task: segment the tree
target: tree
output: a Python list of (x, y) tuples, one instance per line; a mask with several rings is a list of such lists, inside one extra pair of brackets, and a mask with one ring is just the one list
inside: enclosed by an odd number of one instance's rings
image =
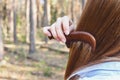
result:
[(44, 0), (44, 10), (43, 19), (42, 26), (47, 26), (48, 24), (48, 13), (47, 4), (47, 0)]
[(73, 14), (74, 10), (74, 0), (71, 0), (71, 17), (73, 22), (74, 20), (74, 12)]
[(14, 20), (13, 15), (14, 17), (13, 12), (14, 14), (13, 9), (13, 0), (8, 0), (8, 7), (9, 13), (8, 17), (9, 27), (9, 32), (10, 36), (9, 34), (10, 41), (14, 42), (13, 41), (13, 37), (14, 27)]
[(30, 31), (29, 27), (30, 29), (29, 25), (30, 27), (29, 21), (30, 17), (29, 19), (30, 9), (30, 1), (29, 0), (25, 0), (25, 6), (24, 4), (26, 11), (26, 42), (29, 43), (30, 42), (29, 39), (29, 32), (30, 34), (29, 29)]
[(30, 19), (29, 18), (30, 28), (30, 33), (29, 31), (30, 34), (29, 39), (30, 39), (29, 52), (30, 53), (34, 53), (35, 51), (35, 33), (34, 29), (35, 25), (34, 27), (33, 13), (33, 7), (32, 0), (30, 0), (30, 8), (29, 13), (30, 11), (29, 15)]
[(9, 33), (9, 29), (7, 23), (8, 19), (7, 21), (7, 1), (3, 1), (0, 3), (4, 5), (0, 7), (2, 7), (2, 11), (3, 15), (2, 14), (3, 18), (2, 16), (4, 28), (3, 32), (5, 40), (7, 38)]
[[(48, 24), (48, 12), (47, 5), (48, 1), (46, 0), (44, 0), (44, 12), (43, 17), (42, 26), (47, 26)], [(47, 43), (48, 42), (48, 38), (46, 36), (45, 38), (45, 42)]]
[(40, 10), (40, 0), (36, 0), (37, 13), (37, 28), (40, 28), (40, 22), (41, 24), (40, 19), (40, 13), (41, 15)]
[(50, 24), (52, 24), (56, 21), (57, 17), (57, 11), (58, 13), (57, 9), (57, 6), (54, 6), (54, 3), (53, 5), (54, 1), (52, 0), (50, 0), (50, 16), (51, 14), (50, 19)]
[(17, 32), (16, 25), (17, 27), (16, 20), (17, 16), (16, 9), (16, 1), (14, 0), (13, 2), (14, 6), (13, 15), (14, 19), (13, 17), (14, 20), (13, 21), (14, 26), (13, 31), (13, 35), (14, 43), (16, 44), (18, 42), (17, 37)]
[(84, 8), (85, 0), (82, 0), (82, 10)]
[(2, 60), (4, 52), (3, 50), (3, 46), (2, 35), (2, 28), (0, 23), (0, 60)]
[(4, 52), (3, 46), (2, 33), (2, 18), (1, 9), (0, 11), (0, 60), (2, 60)]

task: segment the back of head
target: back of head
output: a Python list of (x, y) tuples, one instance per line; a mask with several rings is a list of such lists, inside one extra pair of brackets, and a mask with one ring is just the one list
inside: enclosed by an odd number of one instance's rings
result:
[(76, 31), (83, 31), (91, 33), (95, 38), (97, 43), (96, 45), (96, 49), (93, 53), (91, 50), (92, 50), (90, 45), (81, 41), (76, 42), (72, 43), (71, 44), (70, 53), (67, 67), (65, 75), (65, 79), (70, 76), (71, 73), (78, 68), (79, 68), (85, 65), (90, 63), (104, 58), (119, 57), (120, 53), (120, 0), (88, 0), (84, 9), (78, 25)]

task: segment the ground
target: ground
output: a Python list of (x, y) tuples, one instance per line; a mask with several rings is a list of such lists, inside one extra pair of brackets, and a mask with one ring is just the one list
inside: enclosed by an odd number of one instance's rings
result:
[[(33, 54), (27, 54), (28, 52), (28, 45), (22, 44), (15, 45), (7, 44), (5, 46), (9, 49), (4, 53), (6, 53), (4, 58), (5, 59), (0, 62), (0, 80), (63, 80), (64, 78), (65, 67), (66, 67), (68, 57), (68, 53), (62, 53), (58, 51), (58, 52), (50, 50), (46, 48), (39, 48), (41, 47), (39, 46), (44, 44), (37, 45), (36, 48), (37, 48), (35, 53)], [(63, 44), (58, 43), (54, 41), (54, 43), (51, 42), (48, 46), (59, 49), (68, 51)]]

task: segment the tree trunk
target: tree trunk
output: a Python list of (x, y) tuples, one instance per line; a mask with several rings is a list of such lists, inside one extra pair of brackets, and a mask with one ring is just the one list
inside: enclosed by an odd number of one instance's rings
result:
[(35, 25), (34, 27), (33, 13), (33, 7), (32, 0), (30, 0), (30, 15), (29, 13), (30, 20), (29, 18), (30, 26), (30, 37), (29, 35), (30, 42), (29, 49), (29, 53), (34, 53), (35, 51), (35, 34), (34, 36), (35, 32), (34, 29)]
[(29, 35), (30, 32), (29, 29), (30, 31), (30, 27), (28, 26), (30, 26), (29, 21), (30, 17), (29, 19), (30, 9), (30, 4), (29, 6), (30, 2), (29, 0), (25, 0), (26, 12), (26, 42), (29, 43), (30, 43), (29, 38), (30, 33)]
[(13, 31), (13, 36), (14, 42), (16, 45), (18, 41), (17, 36), (17, 30), (16, 25), (17, 27), (16, 19), (17, 21), (16, 17), (17, 19), (16, 7), (16, 1), (15, 0), (13, 1), (14, 7), (13, 15), (14, 17), (14, 22), (13, 20), (14, 24), (13, 22), (14, 26), (13, 30), (14, 29)]
[(83, 0), (82, 1), (82, 10), (84, 7), (85, 1)]
[(88, 0), (82, 0), (82, 9), (83, 9), (87, 1)]
[(4, 39), (7, 39), (9, 34), (8, 28), (8, 24), (7, 20), (8, 22), (7, 18), (8, 14), (7, 13), (7, 1), (2, 1), (0, 5), (2, 4), (3, 6), (0, 6), (1, 7), (2, 7), (2, 15), (3, 13), (2, 17), (3, 15), (2, 19), (4, 28), (2, 31), (4, 35)]
[(71, 17), (73, 22), (74, 20), (74, 13), (73, 15), (74, 9), (74, 0), (71, 0)]
[(40, 28), (41, 23), (40, 20), (40, 8), (39, 4), (40, 6), (40, 1), (38, 0), (36, 0), (37, 13), (37, 28)]
[(9, 23), (10, 34), (9, 38), (10, 36), (10, 41), (13, 42), (13, 36), (14, 26), (13, 22), (14, 24), (13, 12), (14, 14), (13, 9), (13, 0), (10, 0), (9, 3), (10, 7), (9, 5), (10, 9), (9, 21), (8, 19)]
[[(43, 17), (42, 26), (48, 26), (48, 15), (47, 2), (49, 1), (45, 0), (44, 1), (44, 12)], [(45, 44), (46, 43), (48, 42), (48, 38), (46, 36), (44, 40), (45, 40)]]
[(3, 58), (4, 52), (3, 46), (2, 33), (2, 16), (0, 12), (0, 62)]
[(43, 25), (41, 26), (47, 26), (48, 24), (48, 13), (47, 4), (47, 0), (44, 0), (44, 10), (43, 19), (43, 23), (42, 21)]

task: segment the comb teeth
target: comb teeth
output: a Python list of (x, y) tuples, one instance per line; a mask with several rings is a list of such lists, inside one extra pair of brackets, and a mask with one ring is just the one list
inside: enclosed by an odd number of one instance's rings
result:
[(67, 41), (66, 42), (67, 47), (70, 48), (70, 43), (73, 42), (82, 41), (87, 43), (91, 45), (92, 49), (92, 51), (94, 51), (96, 47), (96, 41), (94, 37), (94, 36), (87, 32), (80, 31), (76, 31), (71, 33), (67, 36), (66, 37)]
[[(96, 41), (94, 37), (94, 36), (87, 32), (81, 31), (73, 31), (75, 32), (71, 32), (68, 36), (65, 36), (67, 41), (66, 40), (66, 45), (69, 49), (70, 47), (70, 43), (73, 42), (82, 41), (87, 43), (91, 45), (92, 49), (92, 51), (95, 51), (96, 45)], [(47, 37), (50, 39), (54, 39), (52, 35), (51, 37)], [(51, 33), (51, 32), (50, 31), (50, 33)]]

